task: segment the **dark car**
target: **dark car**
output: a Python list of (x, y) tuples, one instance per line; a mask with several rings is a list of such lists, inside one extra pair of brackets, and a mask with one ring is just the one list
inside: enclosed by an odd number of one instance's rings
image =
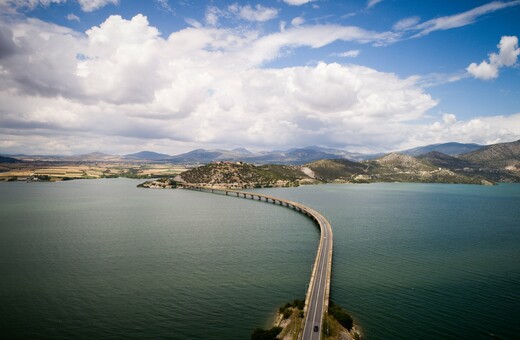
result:
[(319, 328), (318, 324), (317, 326), (316, 324), (314, 327), (314, 332), (318, 332)]

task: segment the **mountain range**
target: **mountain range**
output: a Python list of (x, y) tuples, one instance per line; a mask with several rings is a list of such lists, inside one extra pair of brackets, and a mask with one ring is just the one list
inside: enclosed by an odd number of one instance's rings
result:
[[(204, 164), (221, 161), (239, 161), (256, 164), (278, 164), (299, 165), (322, 159), (346, 159), (352, 161), (360, 161), (374, 159), (383, 156), (383, 153), (373, 154), (366, 154), (350, 152), (344, 150), (314, 146), (299, 148), (293, 148), (286, 150), (263, 151), (259, 152), (252, 152), (244, 148), (239, 148), (231, 150), (213, 149), (198, 149), (182, 154), (171, 156), (164, 154), (146, 151), (136, 153), (122, 156), (122, 159), (148, 161), (161, 161), (182, 164)], [(419, 156), (433, 151), (442, 153), (453, 156), (479, 150), (485, 146), (475, 144), (449, 143), (431, 145), (400, 151), (399, 153), (412, 156)]]
[[(11, 162), (19, 160), (29, 161), (34, 160), (44, 160), (71, 162), (115, 161), (160, 162), (182, 164), (204, 164), (222, 161), (234, 162), (239, 161), (255, 164), (274, 164), (301, 165), (316, 161), (330, 159), (340, 159), (355, 162), (365, 161), (380, 158), (386, 154), (367, 154), (355, 153), (337, 149), (314, 146), (270, 151), (252, 152), (244, 148), (237, 148), (232, 150), (212, 149), (197, 149), (186, 153), (175, 155), (145, 151), (120, 156), (97, 152), (73, 156), (38, 156), (16, 155), (0, 158), (0, 162)], [(495, 144), (486, 146), (475, 144), (452, 143), (434, 144), (401, 151), (397, 153), (418, 158), (440, 167), (455, 168), (474, 167), (508, 167), (513, 170), (519, 167), (519, 158), (520, 140), (515, 142)]]
[(250, 163), (234, 162), (215, 162), (194, 168), (168, 179), (165, 178), (144, 183), (143, 187), (175, 187), (180, 181), (198, 185), (234, 188), (248, 188), (282, 186), (297, 186), (301, 184), (340, 182), (356, 183), (389, 182), (451, 183), (466, 184), (491, 184), (495, 182), (520, 182), (520, 140), (512, 143), (504, 143), (483, 147), (478, 150), (456, 156), (449, 155), (438, 151), (431, 151), (416, 157), (401, 153), (391, 153), (371, 160), (355, 161), (342, 158), (315, 160), (302, 165), (269, 164), (256, 166)]

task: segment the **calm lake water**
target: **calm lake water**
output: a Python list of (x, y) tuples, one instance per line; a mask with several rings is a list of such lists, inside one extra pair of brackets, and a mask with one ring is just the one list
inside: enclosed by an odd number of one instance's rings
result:
[[(268, 327), (276, 309), (287, 301), (304, 297), (319, 237), (319, 230), (306, 218), (288, 209), (254, 201), (182, 190), (152, 190), (135, 188), (140, 181), (125, 179), (71, 181), (58, 183), (0, 183), (0, 325), (3, 338), (106, 338), (248, 339), (254, 327)], [(429, 184), (371, 184), (367, 185), (327, 185), (258, 190), (306, 204), (323, 213), (332, 224), (335, 242), (331, 298), (355, 315), (368, 339), (515, 339), (520, 332), (520, 185), (481, 186)]]

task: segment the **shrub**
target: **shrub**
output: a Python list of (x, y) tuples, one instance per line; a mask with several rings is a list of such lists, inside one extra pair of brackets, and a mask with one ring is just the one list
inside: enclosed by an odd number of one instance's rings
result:
[(348, 330), (350, 331), (352, 329), (353, 325), (353, 320), (351, 316), (342, 308), (339, 306), (332, 303), (331, 303), (329, 307), (329, 314), (335, 318), (340, 324)]
[(282, 327), (272, 327), (272, 328), (268, 330), (263, 330), (265, 329), (258, 328), (254, 330), (251, 336), (251, 340), (275, 340), (277, 335), (282, 331)]

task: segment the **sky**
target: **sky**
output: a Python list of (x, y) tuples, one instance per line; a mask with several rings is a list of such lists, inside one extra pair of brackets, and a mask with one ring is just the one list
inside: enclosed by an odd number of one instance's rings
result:
[(520, 140), (520, 71), (518, 39), (520, 35), (520, 0), (481, 1), (477, 0), (284, 0), (251, 1), (147, 0), (0, 0), (0, 154), (25, 154), (68, 155), (99, 151), (114, 154), (126, 154), (144, 150), (176, 155), (196, 148), (229, 149), (244, 147), (254, 151), (284, 149), (317, 145), (357, 152), (386, 152), (437, 143), (454, 142), (487, 144)]

